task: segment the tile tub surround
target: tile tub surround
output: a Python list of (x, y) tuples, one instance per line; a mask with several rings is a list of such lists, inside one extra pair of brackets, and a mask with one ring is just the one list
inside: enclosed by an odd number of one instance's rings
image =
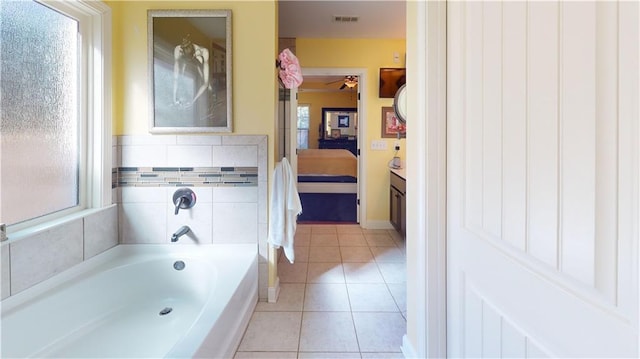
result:
[(73, 219), (12, 241), (3, 243), (1, 248), (2, 256), (2, 299), (22, 291), (106, 250), (118, 244), (117, 231), (117, 205), (112, 205), (103, 209), (91, 211), (87, 215)]
[[(172, 234), (183, 225), (190, 226), (191, 232), (179, 239), (178, 244), (219, 243), (255, 243), (259, 252), (259, 295), (262, 300), (267, 298), (267, 165), (267, 136), (187, 135), (140, 135), (136, 136), (116, 136), (116, 159), (112, 174), (113, 185), (119, 205), (119, 236), (121, 244), (158, 243), (169, 243)], [(174, 215), (173, 193), (181, 187), (189, 187), (197, 196), (196, 205), (190, 209), (181, 209), (178, 215)]]

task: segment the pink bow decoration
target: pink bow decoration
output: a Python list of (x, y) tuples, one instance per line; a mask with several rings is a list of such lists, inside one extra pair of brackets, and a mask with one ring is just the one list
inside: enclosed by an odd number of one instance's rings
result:
[(277, 59), (276, 64), (279, 69), (279, 77), (286, 89), (290, 89), (299, 86), (303, 81), (301, 70), (297, 57), (287, 48), (282, 51), (278, 56), (278, 61)]

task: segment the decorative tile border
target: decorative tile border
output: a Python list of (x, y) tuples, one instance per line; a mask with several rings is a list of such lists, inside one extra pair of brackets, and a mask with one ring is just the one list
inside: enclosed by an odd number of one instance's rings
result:
[(112, 170), (116, 175), (112, 177), (113, 182), (112, 187), (126, 187), (130, 186), (145, 187), (176, 187), (180, 186), (189, 187), (258, 187), (258, 167), (119, 167)]
[(112, 180), (112, 184), (111, 188), (114, 189), (118, 187), (118, 168), (114, 167), (113, 169), (112, 167), (112, 174), (111, 178)]

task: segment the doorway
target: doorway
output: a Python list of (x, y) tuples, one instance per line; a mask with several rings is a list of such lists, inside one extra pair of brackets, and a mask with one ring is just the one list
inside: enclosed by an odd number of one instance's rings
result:
[(366, 82), (364, 69), (311, 68), (302, 70), (305, 81), (298, 91), (297, 102), (297, 116), (292, 116), (289, 126), (296, 129), (297, 136), (293, 136), (291, 153), (297, 153), (298, 190), (303, 206), (303, 212), (299, 218), (299, 223), (359, 223), (364, 214), (362, 191), (365, 180), (361, 174), (365, 173), (362, 153), (359, 149), (365, 126), (364, 121), (359, 121), (363, 116), (364, 101), (359, 99), (360, 88)]

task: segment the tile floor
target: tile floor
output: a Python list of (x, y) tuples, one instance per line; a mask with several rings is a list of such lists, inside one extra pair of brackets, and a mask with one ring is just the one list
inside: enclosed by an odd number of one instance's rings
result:
[(252, 358), (403, 358), (400, 349), (406, 329), (406, 293), (405, 243), (401, 236), (394, 230), (363, 230), (357, 225), (298, 225), (295, 242), (297, 260), (292, 265), (281, 255), (278, 267), (281, 289), (278, 303), (258, 303), (235, 357), (239, 359)]

